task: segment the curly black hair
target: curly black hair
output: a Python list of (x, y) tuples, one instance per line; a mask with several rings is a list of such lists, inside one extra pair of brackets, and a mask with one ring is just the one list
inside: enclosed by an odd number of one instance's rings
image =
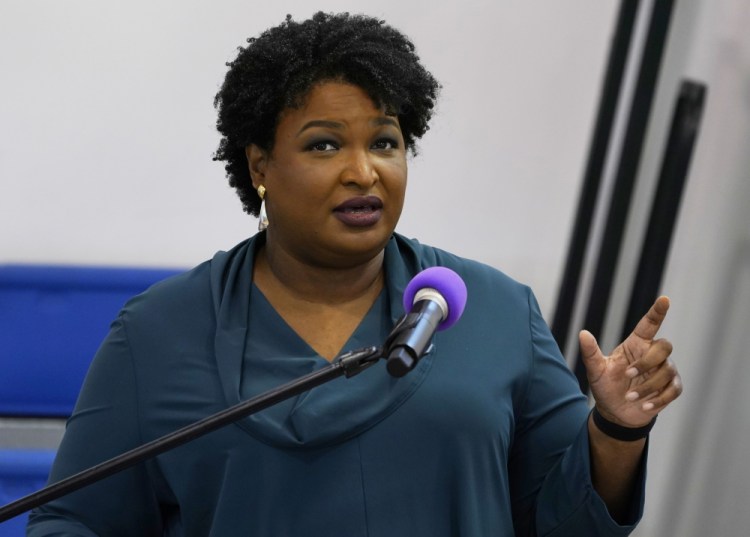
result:
[(293, 21), (290, 14), (280, 26), (268, 29), (257, 38), (248, 38), (246, 47), (239, 47), (236, 59), (226, 64), (229, 69), (222, 85), (213, 102), (218, 111), (217, 128), (222, 137), (213, 160), (226, 162), (225, 167), (230, 186), (235, 188), (246, 212), (257, 216), (261, 201), (252, 185), (245, 153), (247, 145), (254, 144), (271, 152), (280, 115), (284, 109), (300, 107), (312, 85), (327, 80), (339, 80), (358, 85), (372, 98), (373, 102), (398, 118), (407, 149), (415, 151), (414, 144), (427, 130), (440, 86), (430, 73), (421, 65), (413, 44), (408, 38), (381, 20), (362, 15), (318, 13), (310, 19), (300, 22)]

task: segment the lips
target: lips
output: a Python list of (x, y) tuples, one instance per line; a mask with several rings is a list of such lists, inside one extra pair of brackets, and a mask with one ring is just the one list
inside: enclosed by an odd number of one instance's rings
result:
[(334, 208), (334, 215), (345, 224), (351, 226), (360, 227), (371, 226), (378, 222), (381, 218), (383, 205), (382, 200), (375, 196), (362, 196), (349, 199)]

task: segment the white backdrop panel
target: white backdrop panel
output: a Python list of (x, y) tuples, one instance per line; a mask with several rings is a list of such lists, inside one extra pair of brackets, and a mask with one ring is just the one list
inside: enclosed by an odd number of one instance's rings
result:
[(5, 0), (0, 7), (0, 162), (0, 261), (120, 265), (191, 266), (249, 236), (257, 222), (243, 213), (233, 191), (226, 186), (222, 165), (210, 160), (218, 142), (212, 101), (237, 46), (290, 13), (300, 20), (317, 10), (363, 12), (383, 18), (412, 37), (426, 65), (444, 85), (436, 117), (410, 167), (410, 186), (399, 232), (500, 268), (535, 288), (545, 311), (551, 311), (587, 149), (615, 12), (615, 1), (592, 0), (538, 3), (471, 0), (458, 3), (383, 1), (374, 5), (358, 1), (288, 2), (131, 1), (124, 2)]

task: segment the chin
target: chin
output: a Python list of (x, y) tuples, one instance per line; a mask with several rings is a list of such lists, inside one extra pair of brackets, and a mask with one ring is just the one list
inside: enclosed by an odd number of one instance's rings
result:
[(349, 236), (344, 240), (338, 242), (329, 250), (339, 254), (344, 259), (357, 264), (369, 261), (381, 253), (392, 235), (392, 231), (387, 233), (381, 231), (377, 232), (357, 233)]

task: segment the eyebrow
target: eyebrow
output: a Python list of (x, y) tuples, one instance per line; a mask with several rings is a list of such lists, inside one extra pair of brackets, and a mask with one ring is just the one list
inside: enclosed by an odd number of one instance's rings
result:
[(376, 126), (388, 126), (386, 125), (397, 127), (395, 128), (400, 128), (398, 121), (394, 117), (388, 116), (383, 117), (379, 117), (375, 119), (372, 123)]
[[(344, 124), (339, 122), (327, 120), (311, 120), (301, 127), (297, 134), (298, 137), (303, 132), (311, 128), (318, 127), (328, 128), (338, 130), (344, 129)], [(399, 124), (395, 118), (388, 116), (383, 117), (378, 117), (371, 121), (371, 124), (375, 126), (391, 126), (399, 128)]]
[(343, 124), (338, 122), (325, 120), (312, 120), (303, 125), (302, 128), (298, 131), (297, 135), (299, 135), (306, 130), (315, 127), (321, 127), (333, 129), (340, 130), (344, 128)]

